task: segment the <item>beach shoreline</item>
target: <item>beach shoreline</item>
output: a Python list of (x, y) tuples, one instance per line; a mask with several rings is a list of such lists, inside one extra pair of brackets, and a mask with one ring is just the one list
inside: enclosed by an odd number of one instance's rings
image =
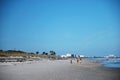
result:
[(0, 63), (0, 80), (120, 80), (119, 73), (120, 75), (120, 68), (107, 68), (100, 64), (95, 62), (84, 60), (82, 60), (82, 63), (78, 63), (74, 62), (73, 64), (70, 64), (70, 60), (43, 60), (41, 61), (37, 61), (21, 62), (16, 62)]

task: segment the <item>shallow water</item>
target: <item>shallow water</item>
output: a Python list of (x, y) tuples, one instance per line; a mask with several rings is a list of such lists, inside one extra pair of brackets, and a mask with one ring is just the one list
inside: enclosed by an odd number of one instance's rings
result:
[(90, 60), (101, 63), (103, 66), (113, 68), (120, 68), (120, 58), (87, 58), (87, 60)]
[(100, 64), (102, 64), (106, 67), (116, 68), (120, 68), (120, 58), (116, 58), (112, 59), (108, 59), (107, 61), (104, 61)]

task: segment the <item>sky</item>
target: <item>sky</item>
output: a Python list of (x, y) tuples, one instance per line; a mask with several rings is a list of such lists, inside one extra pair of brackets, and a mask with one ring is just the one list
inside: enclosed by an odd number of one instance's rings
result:
[(120, 40), (119, 36), (120, 18), (120, 1), (118, 0), (0, 0), (0, 49), (5, 50), (20, 50), (28, 52), (34, 52), (39, 51), (39, 53), (46, 52), (50, 53), (48, 52), (51, 50), (55, 51), (57, 55), (60, 55), (68, 53), (85, 55), (88, 56), (104, 56), (110, 54), (120, 55)]

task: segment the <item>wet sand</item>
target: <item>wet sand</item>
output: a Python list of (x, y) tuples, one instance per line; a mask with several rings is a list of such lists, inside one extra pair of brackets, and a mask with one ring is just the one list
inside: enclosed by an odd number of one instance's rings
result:
[(0, 63), (0, 80), (120, 80), (120, 69), (112, 68), (106, 68), (101, 65), (100, 64), (84, 60), (81, 64), (79, 62), (78, 64), (74, 62), (73, 65), (72, 63), (71, 65), (69, 60), (56, 60), (52, 61), (48, 60), (41, 60), (43, 61), (26, 62), (22, 62), (4, 63)]

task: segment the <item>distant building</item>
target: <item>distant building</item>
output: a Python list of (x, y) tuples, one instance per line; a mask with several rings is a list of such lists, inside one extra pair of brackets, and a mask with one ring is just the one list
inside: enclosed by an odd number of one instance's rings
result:
[(113, 54), (111, 54), (105, 57), (109, 58), (112, 58), (117, 57)]
[(71, 54), (67, 53), (69, 54), (66, 54), (66, 57), (71, 57)]
[(84, 55), (80, 55), (80, 57), (84, 57)]
[(66, 55), (61, 55), (62, 58), (66, 58)]
[(67, 53), (66, 55), (61, 55), (62, 58), (74, 58), (85, 57), (84, 55), (80, 55)]

